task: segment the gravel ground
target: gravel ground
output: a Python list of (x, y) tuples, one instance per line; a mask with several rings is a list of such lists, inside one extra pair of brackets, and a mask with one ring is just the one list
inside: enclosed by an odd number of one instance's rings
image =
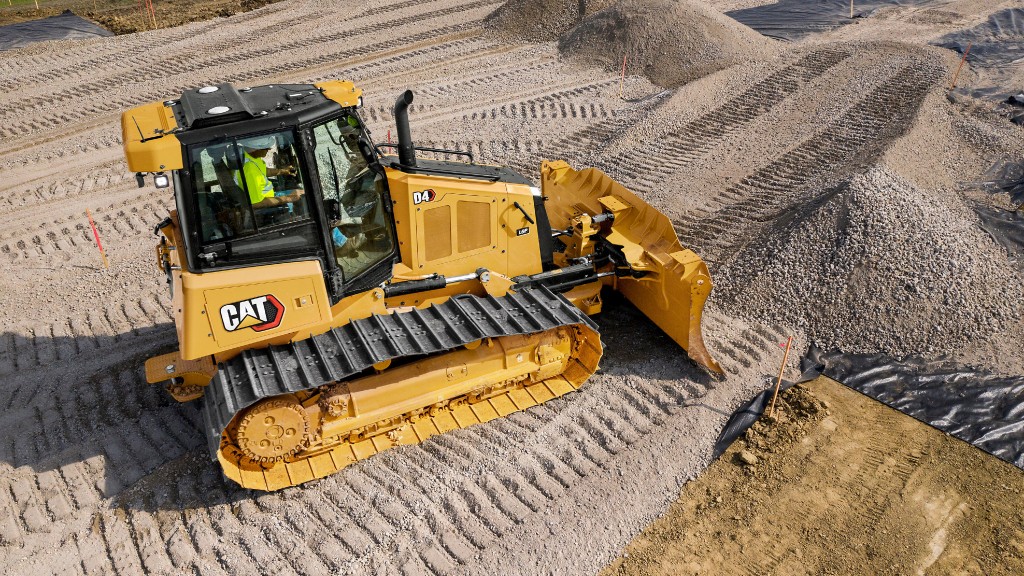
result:
[(560, 36), (577, 24), (585, 17), (613, 4), (615, 0), (508, 0), (495, 10), (484, 22), (490, 33), (509, 40), (544, 41), (557, 40)]
[[(173, 29), (77, 43), (52, 43), (0, 54), (0, 82), (13, 87), (0, 111), (0, 211), (0, 286), (6, 298), (0, 344), (0, 562), (10, 573), (256, 573), (260, 574), (514, 572), (592, 573), (606, 563), (708, 465), (713, 441), (728, 415), (778, 370), (780, 340), (795, 332), (802, 351), (809, 336), (793, 326), (805, 311), (774, 320), (737, 297), (761, 268), (740, 276), (735, 269), (759, 243), (786, 252), (785, 223), (827, 219), (827, 195), (847, 184), (849, 205), (859, 209), (863, 253), (880, 253), (866, 231), (885, 231), (886, 242), (903, 242), (899, 220), (867, 213), (885, 191), (872, 191), (872, 178), (888, 178), (901, 190), (891, 208), (914, 207), (939, 239), (914, 237), (958, 252), (952, 269), (917, 257), (928, 251), (910, 245), (872, 281), (890, 286), (889, 273), (927, 279), (931, 267), (999, 278), (1000, 254), (983, 242), (990, 263), (970, 265), (964, 243), (948, 240), (947, 229), (971, 233), (968, 218), (955, 205), (926, 199), (960, 194), (955, 182), (978, 178), (989, 155), (1019, 152), (1019, 129), (977, 107), (945, 102), (940, 89), (957, 58), (917, 41), (981, 18), (985, 3), (955, 2), (963, 18), (914, 26), (914, 46), (885, 40), (917, 12), (896, 12), (729, 67), (671, 90), (631, 71), (620, 100), (618, 72), (561, 59), (555, 42), (510, 44), (482, 25), (499, 1), (439, 0), (432, 2), (292, 2)], [(602, 371), (580, 392), (521, 414), (383, 454), (321, 481), (273, 494), (250, 494), (231, 485), (207, 459), (195, 406), (174, 404), (158, 387), (144, 385), (143, 359), (174, 347), (166, 290), (152, 262), (152, 227), (174, 206), (167, 192), (136, 188), (121, 159), (118, 114), (131, 106), (175, 96), (185, 88), (226, 81), (239, 85), (312, 81), (350, 77), (365, 89), (365, 117), (380, 141), (392, 126), (391, 102), (407, 86), (418, 92), (410, 117), (418, 144), (469, 147), (482, 162), (509, 164), (534, 177), (542, 157), (599, 165), (671, 217), (686, 243), (708, 258), (717, 285), (705, 317), (706, 341), (731, 376), (714, 386), (636, 310), (614, 300), (599, 320), (607, 350)], [(999, 368), (1014, 332), (977, 336), (975, 358)], [(947, 310), (960, 326), (999, 304), (972, 303), (968, 288), (938, 290), (921, 279), (922, 293), (964, 295), (963, 313)], [(112, 268), (103, 271), (83, 212), (93, 209)], [(764, 282), (751, 289), (766, 298), (782, 289)]]

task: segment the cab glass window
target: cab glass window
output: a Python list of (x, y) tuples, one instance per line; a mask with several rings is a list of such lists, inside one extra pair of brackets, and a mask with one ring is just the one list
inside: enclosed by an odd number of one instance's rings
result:
[(358, 145), (361, 132), (358, 119), (353, 116), (345, 116), (313, 127), (316, 169), (330, 217), (329, 227), (335, 257), (347, 280), (351, 280), (391, 255), (394, 249), (392, 223), (384, 204), (386, 184), (383, 176), (371, 170)]
[(203, 267), (303, 255), (316, 249), (316, 235), (309, 213), (305, 193), (304, 180), (292, 132), (278, 132), (192, 147), (190, 151), (190, 161), (195, 193), (195, 211), (201, 247), (197, 254)]

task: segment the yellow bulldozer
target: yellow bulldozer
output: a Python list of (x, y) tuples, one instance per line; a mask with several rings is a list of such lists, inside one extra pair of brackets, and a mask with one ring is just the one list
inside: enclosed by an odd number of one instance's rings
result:
[(227, 477), (248, 489), (275, 490), (320, 478), (386, 449), (523, 410), (579, 388), (597, 369), (603, 347), (591, 315), (601, 311), (603, 286), (618, 290), (713, 375), (723, 373), (703, 343), (700, 316), (713, 284), (702, 258), (681, 246), (669, 219), (597, 169), (575, 170), (563, 161), (542, 162), (539, 187), (514, 170), (477, 163), (469, 152), (414, 146), (407, 113), (414, 94), (405, 91), (393, 107), (398, 144), (373, 144), (359, 113), (363, 92), (350, 82), (334, 80), (311, 85), (270, 85), (236, 89), (228, 83), (188, 90), (180, 98), (136, 107), (122, 114), (123, 143), (128, 166), (142, 188), (150, 175), (156, 188), (172, 188), (177, 208), (158, 226), (157, 262), (169, 282), (179, 350), (146, 361), (147, 381), (165, 384), (176, 401), (201, 400), (210, 449)]

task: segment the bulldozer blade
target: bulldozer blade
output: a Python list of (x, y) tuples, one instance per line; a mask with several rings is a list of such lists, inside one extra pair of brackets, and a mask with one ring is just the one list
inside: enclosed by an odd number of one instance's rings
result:
[(541, 163), (541, 182), (552, 229), (565, 229), (580, 215), (610, 213), (613, 217), (610, 229), (601, 231), (607, 241), (620, 248), (634, 274), (616, 277), (615, 288), (684, 349), (695, 362), (717, 377), (724, 376), (724, 371), (705, 346), (701, 329), (703, 309), (713, 286), (706, 264), (694, 251), (682, 247), (670, 219), (598, 169), (592, 168), (576, 171), (563, 161)]

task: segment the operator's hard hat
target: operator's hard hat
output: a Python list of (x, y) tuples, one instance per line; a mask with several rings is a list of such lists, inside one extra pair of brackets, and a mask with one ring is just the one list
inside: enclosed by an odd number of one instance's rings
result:
[(260, 136), (247, 139), (242, 142), (242, 146), (247, 149), (251, 150), (272, 149), (276, 144), (276, 139), (270, 135)]

